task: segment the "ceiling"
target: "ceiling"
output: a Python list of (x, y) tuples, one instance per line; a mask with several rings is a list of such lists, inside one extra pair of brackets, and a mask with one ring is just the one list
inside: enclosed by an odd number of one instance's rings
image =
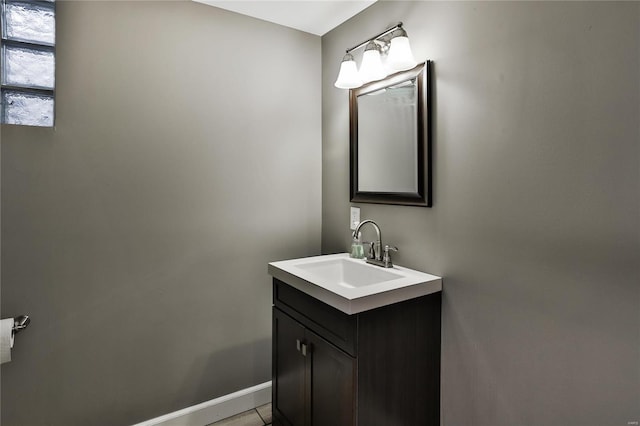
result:
[(200, 0), (192, 0), (201, 3), (206, 4), (256, 18), (321, 36), (360, 12), (375, 2), (377, 0), (345, 0), (341, 1), (327, 0), (288, 0), (283, 1), (261, 0), (238, 0), (234, 1)]

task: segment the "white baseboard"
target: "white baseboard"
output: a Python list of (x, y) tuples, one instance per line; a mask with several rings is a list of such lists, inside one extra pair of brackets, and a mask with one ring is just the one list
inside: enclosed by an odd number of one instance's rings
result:
[(134, 426), (203, 426), (271, 402), (271, 381), (251, 387), (168, 414), (133, 425)]

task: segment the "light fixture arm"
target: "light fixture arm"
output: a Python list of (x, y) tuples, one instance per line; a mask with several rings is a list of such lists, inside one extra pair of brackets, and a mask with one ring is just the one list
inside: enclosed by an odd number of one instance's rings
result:
[(346, 50), (346, 53), (349, 53), (363, 46), (364, 46), (371, 41), (376, 41), (382, 37), (394, 31), (394, 30), (401, 29), (404, 23), (400, 22), (395, 25), (394, 26), (389, 28), (373, 37), (368, 39), (357, 45)]

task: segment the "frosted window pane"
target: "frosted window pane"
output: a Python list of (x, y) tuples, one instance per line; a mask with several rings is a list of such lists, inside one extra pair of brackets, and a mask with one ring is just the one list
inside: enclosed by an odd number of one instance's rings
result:
[(3, 83), (9, 85), (20, 85), (53, 89), (55, 81), (55, 60), (53, 52), (6, 46), (3, 51), (5, 55), (4, 61), (5, 69), (5, 78)]
[(25, 3), (6, 3), (5, 29), (7, 38), (36, 43), (55, 44), (55, 15), (53, 9), (33, 4)]
[(14, 124), (52, 127), (54, 115), (54, 99), (50, 96), (23, 93), (12, 91), (3, 91), (2, 96), (3, 118), (3, 122), (9, 124)]

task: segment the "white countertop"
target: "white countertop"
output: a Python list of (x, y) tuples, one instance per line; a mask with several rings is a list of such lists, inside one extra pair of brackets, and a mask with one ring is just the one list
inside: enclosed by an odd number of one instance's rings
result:
[(434, 293), (442, 290), (442, 278), (440, 277), (395, 265), (391, 268), (383, 268), (379, 266), (368, 264), (363, 260), (350, 258), (346, 252), (340, 254), (326, 255), (272, 262), (268, 266), (269, 274), (303, 292), (348, 314), (353, 314)]

